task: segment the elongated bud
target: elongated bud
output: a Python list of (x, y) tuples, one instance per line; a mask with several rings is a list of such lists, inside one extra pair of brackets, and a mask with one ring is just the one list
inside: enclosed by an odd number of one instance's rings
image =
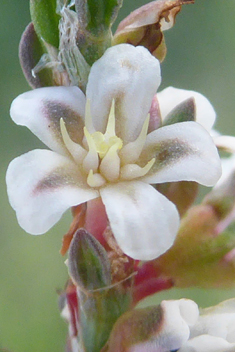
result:
[(180, 229), (174, 244), (167, 252), (153, 262), (156, 271), (160, 271), (163, 276), (171, 278), (176, 287), (189, 287), (194, 286), (207, 288), (218, 287), (231, 287), (235, 285), (235, 270), (233, 262), (230, 258), (229, 254), (235, 247), (235, 241), (234, 234), (229, 232), (218, 233), (217, 229), (220, 219), (215, 209), (210, 205), (201, 204), (190, 209), (182, 220)]
[(124, 289), (122, 285), (115, 284), (111, 284), (111, 273), (109, 260), (105, 251), (101, 244), (90, 234), (84, 229), (79, 229), (75, 234), (71, 243), (68, 255), (68, 267), (70, 276), (75, 284), (79, 303), (79, 320), (80, 328), (79, 333), (82, 339), (85, 350), (91, 352), (99, 352), (106, 342), (114, 323), (131, 305), (131, 299), (130, 290)]
[(71, 243), (70, 248), (68, 254), (68, 267), (69, 273), (71, 277), (77, 286), (86, 290), (93, 290), (108, 286), (111, 284), (111, 277), (110, 264), (105, 250), (101, 244), (90, 234), (84, 229), (79, 229), (75, 234)]
[(113, 39), (113, 46), (122, 43), (128, 43), (136, 46), (139, 45), (145, 46), (153, 55), (161, 61), (164, 60), (166, 53), (166, 47), (163, 32), (164, 31), (171, 28), (174, 24), (176, 15), (181, 9), (181, 5), (194, 2), (194, 0), (175, 0), (171, 1), (167, 0), (158, 0), (145, 5), (134, 11), (120, 23)]

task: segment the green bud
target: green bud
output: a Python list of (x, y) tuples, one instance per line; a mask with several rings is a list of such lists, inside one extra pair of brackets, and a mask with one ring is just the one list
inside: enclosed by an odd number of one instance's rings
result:
[(111, 272), (109, 260), (106, 252), (102, 245), (89, 233), (84, 229), (79, 229), (75, 234), (69, 248), (68, 257), (68, 267), (69, 273), (76, 285), (85, 290), (94, 290), (111, 285)]
[(68, 265), (69, 273), (77, 288), (80, 309), (79, 313), (81, 330), (80, 332), (85, 350), (91, 352), (99, 352), (102, 347), (106, 342), (113, 326), (116, 321), (126, 310), (130, 308), (131, 302), (131, 295), (129, 289), (124, 289), (123, 286), (118, 284), (112, 285), (111, 273), (109, 260), (106, 251), (98, 241), (89, 233), (84, 229), (79, 229), (75, 234), (69, 248), (68, 259)]

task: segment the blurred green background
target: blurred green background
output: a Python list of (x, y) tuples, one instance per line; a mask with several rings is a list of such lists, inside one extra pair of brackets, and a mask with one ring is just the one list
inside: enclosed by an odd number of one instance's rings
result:
[[(29, 89), (21, 71), (18, 60), (18, 45), (21, 34), (30, 20), (28, 0), (1, 0), (0, 19), (0, 43), (1, 47), (0, 64), (1, 148), (1, 181), (1, 202), (0, 291), (0, 348), (6, 348), (14, 352), (63, 352), (67, 326), (60, 318), (57, 306), (57, 297), (56, 290), (63, 287), (67, 277), (64, 261), (59, 254), (62, 237), (69, 225), (70, 219), (69, 214), (46, 235), (35, 237), (27, 234), (18, 226), (15, 215), (8, 203), (5, 187), (5, 174), (9, 161), (15, 157), (36, 147), (43, 147), (38, 140), (25, 128), (16, 126), (11, 120), (8, 113), (10, 104), (14, 97)], [(235, 133), (234, 100), (235, 64), (234, 60), (235, 52), (235, 5), (234, 0), (196, 0), (196, 4), (184, 6), (182, 12), (178, 15), (175, 27), (166, 33), (166, 39), (168, 50), (168, 55), (162, 67), (162, 88), (171, 85), (181, 88), (196, 90), (207, 96), (213, 104), (218, 114), (217, 129), (226, 134)], [(155, 302), (167, 298), (175, 298), (186, 297), (194, 299), (199, 305), (204, 306), (215, 304), (221, 300), (235, 296), (235, 290), (210, 290), (189, 289), (185, 290), (174, 290), (162, 293), (154, 298)], [(148, 1), (140, 0), (124, 0), (124, 5), (119, 17), (121, 19), (130, 12)]]

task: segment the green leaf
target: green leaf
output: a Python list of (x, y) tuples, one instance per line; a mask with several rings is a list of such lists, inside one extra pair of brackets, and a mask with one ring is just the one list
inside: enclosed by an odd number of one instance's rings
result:
[(195, 121), (195, 117), (196, 111), (195, 102), (194, 98), (189, 98), (178, 105), (167, 115), (163, 122), (163, 126), (169, 125), (181, 122), (191, 121)]
[(56, 0), (30, 0), (30, 11), (32, 20), (37, 34), (40, 39), (48, 43), (57, 48), (58, 48), (59, 44), (59, 29), (58, 29), (60, 17), (56, 12)]

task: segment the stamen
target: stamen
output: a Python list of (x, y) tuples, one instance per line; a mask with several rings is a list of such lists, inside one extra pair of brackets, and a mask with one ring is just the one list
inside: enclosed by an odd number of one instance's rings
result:
[(140, 155), (145, 143), (147, 134), (150, 116), (149, 113), (144, 123), (141, 131), (139, 135), (135, 141), (131, 142), (124, 146), (120, 153), (120, 157), (122, 162), (122, 164), (131, 164), (136, 162)]
[(135, 164), (130, 164), (126, 165), (121, 168), (120, 178), (126, 180), (130, 180), (141, 177), (145, 176), (147, 174), (154, 164), (156, 159), (154, 158), (153, 158), (143, 167), (142, 168), (139, 166)]
[(99, 159), (98, 154), (96, 150), (96, 146), (94, 141), (91, 135), (88, 131), (86, 127), (84, 127), (84, 134), (86, 138), (89, 150), (86, 156), (83, 161), (83, 166), (84, 170), (88, 173), (91, 169), (92, 170), (95, 172), (97, 171), (99, 163)]
[(87, 184), (91, 187), (99, 187), (103, 186), (106, 182), (103, 176), (97, 173), (95, 174), (94, 175), (93, 170), (90, 170), (87, 178)]
[(65, 123), (62, 117), (60, 120), (60, 124), (61, 134), (65, 145), (72, 156), (76, 162), (80, 164), (86, 155), (87, 154), (86, 150), (79, 145), (79, 144), (74, 142), (70, 137), (67, 131)]
[(90, 134), (94, 133), (95, 131), (92, 120), (91, 110), (91, 106), (90, 101), (89, 99), (86, 100), (85, 115), (85, 125)]
[(117, 152), (120, 146), (119, 140), (117, 143), (110, 147), (107, 153), (103, 159), (100, 165), (100, 171), (107, 180), (112, 182), (116, 181), (119, 177), (120, 171), (120, 159)]
[(116, 136), (115, 129), (115, 101), (113, 98), (112, 102), (109, 115), (106, 129), (105, 133), (105, 137), (108, 138), (115, 136)]

